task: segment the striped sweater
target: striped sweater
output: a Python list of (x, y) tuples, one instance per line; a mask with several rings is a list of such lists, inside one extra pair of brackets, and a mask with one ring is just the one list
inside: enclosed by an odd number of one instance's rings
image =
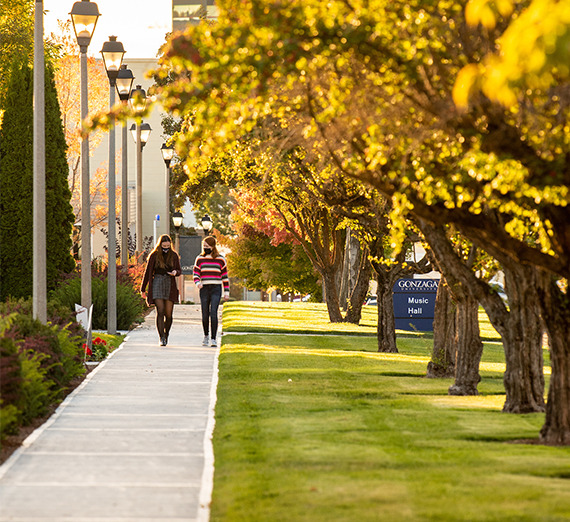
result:
[(195, 284), (209, 285), (216, 284), (223, 284), (224, 289), (224, 293), (229, 294), (229, 281), (226, 260), (221, 256), (214, 258), (203, 256), (198, 256), (195, 261), (193, 271), (193, 277)]

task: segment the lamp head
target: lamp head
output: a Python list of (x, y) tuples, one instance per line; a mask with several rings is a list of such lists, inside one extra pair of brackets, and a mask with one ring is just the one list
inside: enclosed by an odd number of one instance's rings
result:
[(129, 100), (129, 97), (131, 92), (132, 84), (134, 80), (134, 76), (131, 70), (127, 68), (127, 64), (122, 64), (117, 74), (116, 82), (116, 86), (117, 90), (120, 100), (124, 102)]
[[(150, 134), (152, 130), (151, 125), (145, 122), (140, 123), (141, 141), (141, 146), (144, 147), (149, 139)], [(134, 122), (129, 129), (136, 145), (137, 142), (137, 126)]]
[(112, 86), (114, 86), (120, 69), (125, 51), (122, 43), (117, 41), (117, 36), (110, 36), (108, 41), (104, 43), (101, 51), (105, 68)]
[(145, 110), (146, 106), (146, 93), (144, 89), (142, 89), (141, 85), (137, 85), (135, 89), (132, 90), (129, 100), (131, 107), (135, 113), (140, 114)]
[(206, 233), (210, 232), (213, 227), (213, 223), (209, 215), (205, 215), (202, 219), (201, 222), (202, 228), (203, 228), (205, 233)]
[(173, 214), (172, 219), (173, 223), (178, 233), (178, 231), (183, 222), (183, 215), (181, 212), (177, 211)]
[(87, 48), (89, 45), (98, 19), (100, 15), (97, 4), (88, 0), (76, 1), (70, 13), (77, 41), (82, 52), (86, 52)]
[(167, 167), (169, 167), (172, 160), (174, 156), (174, 150), (172, 146), (165, 143), (163, 143), (161, 147), (161, 151), (163, 159)]
[(141, 140), (142, 146), (146, 145), (147, 142), (150, 136), (152, 129), (149, 123), (145, 122), (141, 122)]

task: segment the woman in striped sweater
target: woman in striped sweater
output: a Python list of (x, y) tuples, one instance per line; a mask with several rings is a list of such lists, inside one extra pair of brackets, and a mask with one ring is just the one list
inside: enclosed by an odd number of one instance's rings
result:
[(216, 239), (212, 236), (207, 236), (202, 243), (203, 251), (195, 260), (193, 272), (193, 278), (196, 285), (199, 289), (202, 315), (202, 320), (204, 335), (203, 346), (217, 346), (216, 341), (218, 326), (218, 310), (222, 294), (222, 287), (223, 285), (224, 300), (229, 299), (229, 281), (226, 262), (224, 258), (218, 251), (216, 244)]

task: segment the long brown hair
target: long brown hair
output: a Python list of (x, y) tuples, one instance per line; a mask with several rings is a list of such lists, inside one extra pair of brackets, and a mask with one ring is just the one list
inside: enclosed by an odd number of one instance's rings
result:
[[(212, 248), (212, 251), (210, 255), (214, 258), (221, 256), (217, 248), (217, 244), (216, 240), (214, 236), (207, 236), (203, 241), (203, 243), (205, 243)], [(204, 251), (203, 250), (202, 255), (206, 255)]]
[[(173, 263), (174, 256), (177, 255), (172, 246), (172, 240), (168, 234), (161, 235), (154, 248), (152, 253), (156, 253), (156, 266), (160, 268), (172, 267)], [(161, 246), (164, 241), (169, 241), (171, 244), (170, 248), (166, 255), (164, 255)]]

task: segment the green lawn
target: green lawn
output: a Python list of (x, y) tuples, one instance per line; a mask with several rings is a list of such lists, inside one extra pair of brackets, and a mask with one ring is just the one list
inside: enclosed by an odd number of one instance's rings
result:
[[(431, 349), (430, 338), (398, 338), (399, 354), (377, 354), (375, 338), (340, 334), (333, 324), (335, 336), (307, 335), (228, 334), (227, 316), (235, 327), (249, 323), (249, 308), (235, 302), (224, 307), (224, 335), (221, 355), (214, 441), (215, 477), (211, 521), (287, 521), (405, 522), (423, 521), (570, 521), (570, 448), (554, 448), (513, 441), (536, 438), (544, 419), (544, 414), (508, 415), (500, 412), (504, 399), (502, 376), (504, 364), (500, 342), (485, 343), (479, 397), (449, 397), (446, 391), (452, 380), (434, 380), (423, 378)], [(292, 323), (303, 330), (302, 323), (327, 332), (321, 310), (311, 311), (294, 303), (292, 317), (287, 319), (283, 303), (276, 306), (280, 321), (271, 318), (272, 305), (254, 308), (267, 315), (276, 329), (285, 331)]]
[[(303, 333), (308, 333), (375, 336), (377, 325), (377, 306), (363, 306), (362, 311), (362, 316), (359, 326), (347, 323), (330, 323), (325, 303), (285, 303), (251, 302), (240, 301), (224, 304), (224, 319), (223, 326), (225, 332)], [(486, 314), (481, 307), (479, 314), (482, 340), (500, 340), (500, 336), (492, 326)], [(397, 335), (432, 339), (432, 332), (413, 332), (401, 330), (397, 330)]]
[(322, 303), (284, 303), (250, 302), (241, 301), (224, 304), (223, 326), (225, 332), (261, 332), (284, 333), (328, 333), (350, 335), (375, 335), (377, 320), (377, 307), (363, 306), (363, 317), (360, 325), (355, 325), (343, 323), (330, 324), (326, 305)]

